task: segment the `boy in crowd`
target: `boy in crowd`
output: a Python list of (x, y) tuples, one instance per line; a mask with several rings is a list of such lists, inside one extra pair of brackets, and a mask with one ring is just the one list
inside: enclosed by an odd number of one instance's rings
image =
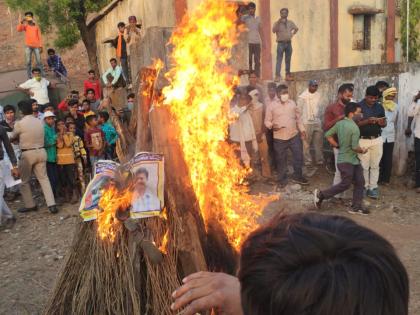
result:
[(89, 89), (93, 89), (95, 93), (96, 100), (100, 100), (102, 97), (102, 91), (100, 82), (101, 81), (96, 78), (95, 71), (93, 70), (89, 70), (88, 75), (88, 79), (84, 81), (84, 96), (87, 97), (87, 92)]
[(359, 158), (364, 171), (366, 195), (374, 200), (379, 198), (378, 184), (379, 174), (379, 167), (383, 152), (383, 140), (381, 136), (382, 128), (386, 127), (387, 123), (384, 109), (382, 105), (378, 103), (380, 92), (378, 88), (374, 86), (369, 86), (366, 90), (365, 98), (360, 104), (363, 118), (356, 121), (360, 129), (360, 146), (367, 149), (367, 154), (360, 154)]
[(93, 115), (97, 115), (91, 110), (91, 104), (89, 100), (86, 99), (82, 101), (82, 112), (85, 118), (85, 119), (89, 116)]
[(108, 112), (100, 112), (99, 115), (98, 121), (98, 125), (104, 133), (106, 142), (105, 157), (105, 159), (114, 160), (116, 156), (115, 154), (116, 146), (116, 142), (118, 138), (118, 134), (117, 132), (109, 120), (109, 116)]
[(77, 171), (77, 175), (80, 186), (80, 191), (82, 195), (86, 188), (85, 178), (84, 173), (84, 169), (87, 165), (87, 154), (85, 149), (83, 141), (76, 133), (76, 123), (72, 122), (67, 123), (68, 132), (72, 134), (74, 139), (73, 144), (73, 150)]
[[(363, 175), (363, 169), (358, 158), (358, 154), (365, 154), (367, 150), (359, 146), (360, 135), (360, 131), (357, 125), (352, 118), (359, 116), (361, 112), (360, 105), (352, 102), (345, 105), (345, 118), (335, 124), (332, 128), (328, 130), (325, 136), (332, 147), (339, 150), (337, 161), (337, 167), (341, 175), (341, 182), (325, 190), (319, 191), (317, 188), (314, 193), (314, 203), (319, 210), (324, 199), (329, 199), (349, 189), (352, 183), (354, 183), (353, 200), (351, 208), (349, 212), (353, 214), (359, 214), (366, 215), (370, 212), (364, 208), (362, 204), (363, 200), (364, 188), (365, 181)], [(334, 137), (335, 135), (338, 139), (338, 142)]]
[(47, 161), (46, 165), (47, 173), (51, 186), (54, 196), (57, 201), (58, 198), (58, 190), (57, 190), (59, 182), (58, 178), (57, 161), (57, 136), (55, 128), (55, 119), (56, 117), (54, 113), (47, 111), (44, 116), (44, 145), (47, 155)]
[(127, 125), (127, 127), (130, 123), (132, 112), (134, 108), (135, 96), (134, 92), (127, 95), (127, 103), (126, 107), (122, 109), (121, 117), (121, 121)]
[(77, 203), (79, 195), (78, 190), (76, 184), (76, 163), (74, 154), (73, 150), (74, 138), (73, 133), (67, 131), (67, 129), (63, 120), (59, 120), (57, 123), (58, 136), (57, 137), (57, 165), (59, 170), (60, 178), (60, 184), (64, 191), (65, 201), (73, 204)]
[(72, 90), (68, 96), (67, 97), (67, 98), (60, 102), (57, 107), (59, 111), (60, 111), (64, 113), (69, 111), (69, 107), (68, 109), (70, 102), (78, 101), (77, 102), (78, 104), (80, 99), (79, 92), (75, 90)]
[(93, 89), (88, 89), (86, 92), (86, 101), (87, 99), (90, 103), (90, 107), (93, 112), (97, 112), (100, 104), (100, 100), (97, 99), (95, 94), (95, 90)]
[(66, 119), (68, 118), (72, 118), (74, 123), (76, 124), (76, 134), (83, 139), (84, 133), (85, 123), (85, 119), (83, 113), (78, 112), (78, 108), (79, 106), (78, 101), (74, 100), (73, 100), (69, 102), (69, 113), (66, 117)]
[(86, 123), (87, 127), (85, 131), (84, 138), (84, 142), (87, 149), (88, 149), (90, 162), (93, 169), (95, 164), (99, 159), (104, 159), (105, 143), (105, 135), (103, 131), (98, 127), (98, 120), (96, 115), (91, 115), (86, 117)]
[(47, 62), (50, 70), (54, 72), (56, 76), (60, 78), (64, 77), (64, 80), (67, 76), (67, 70), (64, 65), (60, 56), (56, 54), (55, 50), (51, 48), (47, 51), (49, 58), (48, 56)]

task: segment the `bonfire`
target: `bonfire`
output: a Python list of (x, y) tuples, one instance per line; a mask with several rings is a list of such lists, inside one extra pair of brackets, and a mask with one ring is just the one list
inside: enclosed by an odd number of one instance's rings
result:
[[(243, 183), (249, 171), (243, 168), (226, 140), (229, 121), (230, 101), (233, 95), (233, 88), (238, 80), (229, 64), (232, 50), (238, 38), (236, 7), (222, 0), (204, 0), (195, 11), (185, 16), (180, 24), (174, 31), (170, 41), (173, 46), (170, 71), (165, 74), (168, 84), (162, 91), (162, 96), (155, 97), (153, 88), (162, 67), (162, 62), (155, 63), (152, 69), (143, 69), (140, 76), (139, 107), (137, 114), (137, 128), (145, 128), (137, 133), (150, 133), (152, 141), (145, 137), (138, 139), (140, 150), (152, 150), (165, 156), (165, 208), (160, 217), (125, 222), (118, 214), (130, 208), (131, 188), (119, 185), (114, 185), (103, 190), (100, 203), (102, 211), (97, 220), (89, 223), (80, 223), (70, 252), (45, 312), (49, 314), (170, 314), (171, 294), (186, 274), (201, 270), (219, 270), (235, 273), (237, 251), (247, 235), (257, 227), (257, 220), (266, 204), (273, 199), (262, 196), (251, 196)], [(146, 247), (149, 241), (158, 249), (162, 259), (150, 256)], [(134, 151), (126, 148), (124, 152)]]

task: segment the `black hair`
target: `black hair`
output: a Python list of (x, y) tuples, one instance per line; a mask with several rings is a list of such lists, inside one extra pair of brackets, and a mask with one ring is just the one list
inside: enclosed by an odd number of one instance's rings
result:
[(32, 109), (32, 104), (34, 103), (30, 101), (32, 100), (23, 100), (18, 103), (18, 107), (20, 111), (21, 111), (24, 116), (28, 115), (32, 115), (33, 114)]
[(24, 16), (28, 16), (28, 15), (32, 17), (34, 16), (33, 12), (29, 11), (28, 11), (26, 12), (25, 12)]
[(351, 83), (345, 83), (340, 86), (338, 90), (338, 94), (342, 94), (347, 91), (352, 92), (354, 91), (354, 85)]
[(111, 63), (113, 61), (117, 63), (117, 59), (115, 58), (111, 58), (110, 61)]
[(109, 113), (104, 111), (103, 112), (99, 112), (99, 113), (98, 115), (103, 118), (106, 123), (109, 119)]
[(90, 107), (91, 104), (89, 100), (85, 99), (82, 101), (82, 106), (84, 103), (88, 103)]
[(288, 90), (288, 86), (283, 84), (281, 84), (277, 86), (276, 91), (278, 93), (284, 90)]
[(37, 100), (32, 98), (30, 99), (29, 100), (29, 101), (32, 107), (32, 104), (37, 103)]
[(380, 81), (376, 82), (375, 86), (379, 89), (384, 88), (388, 88), (391, 86), (385, 81)]
[(258, 76), (255, 70), (251, 70), (248, 72), (248, 76), (249, 78), (252, 74), (255, 75), (258, 79)]
[(256, 4), (253, 2), (249, 2), (247, 7), (250, 8), (255, 9), (256, 8)]
[(71, 107), (75, 105), (78, 105), (79, 104), (78, 100), (72, 99), (70, 101), (69, 99), (68, 106), (72, 106)]
[(345, 105), (345, 107), (344, 112), (346, 117), (351, 113), (352, 113), (356, 112), (357, 108), (359, 108), (361, 107), (360, 104), (354, 102), (350, 102)]
[(129, 95), (128, 93), (127, 99), (131, 98), (135, 98), (135, 94), (134, 93), (130, 93)]
[(93, 92), (93, 94), (95, 94), (95, 90), (90, 88), (86, 90), (86, 94), (90, 93), (88, 92)]
[(149, 173), (147, 169), (142, 167), (143, 168), (139, 168), (135, 173), (135, 175), (142, 174), (146, 175), (147, 180), (149, 176)]
[(14, 106), (12, 105), (6, 105), (5, 107), (4, 105), (3, 112), (5, 113), (9, 111), (14, 111), (12, 112), (16, 113), (16, 110)]
[(90, 115), (86, 117), (85, 120), (88, 125), (90, 125), (90, 122), (94, 119), (98, 118), (97, 117), (96, 115)]
[(95, 71), (92, 69), (91, 68), (88, 72), (88, 74), (92, 73), (95, 74)]
[(283, 8), (279, 11), (281, 12), (286, 11), (288, 14), (289, 10), (288, 8)]
[(79, 95), (79, 91), (75, 90), (73, 90), (69, 93), (71, 94), (75, 94)]
[(32, 69), (32, 73), (38, 72), (41, 73), (41, 72), (40, 68), (35, 67), (35, 68)]
[(121, 27), (125, 27), (125, 23), (123, 22), (119, 22), (117, 26), (118, 28)]
[(407, 272), (391, 244), (380, 235), (348, 218), (337, 216), (328, 216), (315, 213), (300, 213), (291, 215), (279, 215), (266, 225), (253, 232), (244, 243), (241, 250), (239, 277), (241, 288), (241, 299), (244, 315), (277, 315), (300, 314), (323, 315), (327, 314), (358, 315), (408, 315), (409, 283)]
[(47, 55), (48, 54), (52, 53), (55, 54), (55, 50), (53, 48), (49, 48), (47, 51)]
[(378, 88), (375, 86), (371, 86), (367, 87), (365, 96), (378, 96), (378, 97), (380, 96), (380, 92)]
[(276, 89), (277, 88), (277, 84), (274, 82), (269, 82), (267, 85), (267, 89)]

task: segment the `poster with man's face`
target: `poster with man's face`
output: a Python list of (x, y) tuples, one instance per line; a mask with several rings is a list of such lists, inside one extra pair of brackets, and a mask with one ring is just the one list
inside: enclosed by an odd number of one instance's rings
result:
[(133, 181), (133, 192), (131, 206), (131, 218), (142, 218), (159, 215), (164, 205), (164, 171), (163, 156), (158, 154), (148, 153), (138, 153), (132, 160), (131, 170)]

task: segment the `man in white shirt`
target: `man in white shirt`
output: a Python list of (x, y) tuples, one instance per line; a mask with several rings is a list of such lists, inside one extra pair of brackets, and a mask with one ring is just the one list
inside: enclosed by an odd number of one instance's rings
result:
[(42, 108), (46, 107), (50, 103), (48, 92), (48, 88), (53, 88), (54, 86), (46, 79), (41, 76), (41, 70), (38, 68), (34, 68), (32, 71), (32, 78), (23, 83), (18, 86), (18, 88), (28, 94), (31, 98), (36, 100), (39, 106)]
[(323, 133), (320, 116), (320, 105), (321, 95), (318, 91), (318, 82), (315, 80), (310, 80), (308, 87), (298, 98), (298, 105), (302, 114), (302, 120), (304, 124), (307, 136), (303, 143), (304, 149), (305, 165), (312, 165), (311, 145), (313, 146), (315, 154), (315, 161), (317, 165), (323, 165)]
[(412, 104), (409, 111), (408, 116), (408, 126), (405, 132), (407, 136), (411, 136), (413, 132), (411, 127), (414, 120), (415, 127), (414, 125), (415, 154), (416, 164), (415, 168), (416, 176), (416, 192), (420, 194), (420, 100), (420, 90), (416, 96), (415, 96)]
[(149, 174), (146, 168), (139, 168), (135, 175), (135, 190), (133, 194), (132, 201), (132, 212), (145, 212), (158, 211), (161, 209), (160, 205), (160, 201), (158, 197), (148, 189), (147, 184)]
[[(126, 84), (122, 74), (122, 68), (121, 66), (117, 64), (117, 62), (116, 58), (111, 58), (110, 61), (111, 67), (107, 69), (107, 70), (102, 76), (103, 81), (105, 84), (107, 88), (114, 88), (125, 87)], [(110, 83), (108, 80), (108, 75), (112, 76), (112, 80)]]

